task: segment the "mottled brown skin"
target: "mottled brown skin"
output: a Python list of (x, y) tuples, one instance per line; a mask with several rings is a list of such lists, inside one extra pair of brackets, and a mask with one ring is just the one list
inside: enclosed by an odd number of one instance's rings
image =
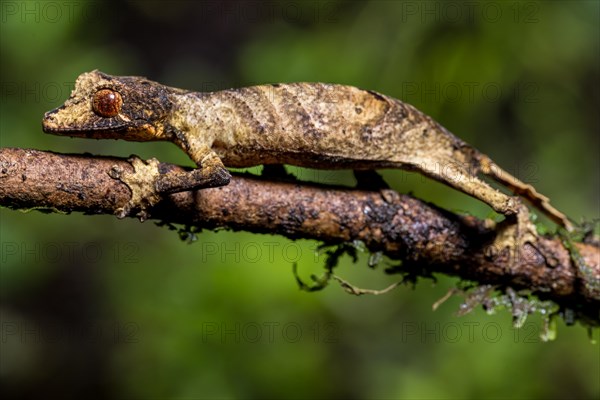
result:
[[(183, 149), (203, 172), (191, 172), (165, 184), (159, 191), (170, 192), (228, 184), (229, 176), (224, 166), (239, 167), (272, 164), (286, 164), (323, 169), (341, 169), (368, 170), (384, 168), (398, 168), (417, 171), (481, 200), (505, 216), (516, 216), (516, 236), (521, 240), (534, 241), (535, 231), (528, 219), (527, 209), (518, 198), (501, 193), (479, 178), (481, 174), (489, 176), (530, 201), (557, 223), (571, 231), (572, 225), (566, 216), (551, 206), (547, 198), (498, 167), (493, 161), (452, 134), (432, 119), (408, 104), (381, 94), (348, 86), (318, 83), (298, 83), (265, 85), (207, 93), (199, 93), (168, 87), (141, 77), (115, 77), (97, 71), (81, 74), (70, 98), (60, 107), (45, 114), (43, 125), (44, 132), (81, 137), (123, 139), (137, 141), (165, 140), (173, 142)], [(103, 97), (112, 90), (123, 101), (120, 106)], [(108, 112), (95, 110), (95, 102)]]

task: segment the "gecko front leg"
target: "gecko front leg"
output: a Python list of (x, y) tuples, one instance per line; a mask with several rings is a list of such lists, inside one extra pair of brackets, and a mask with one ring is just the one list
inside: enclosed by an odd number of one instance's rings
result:
[(231, 175), (224, 165), (221, 159), (205, 140), (205, 138), (195, 132), (185, 132), (174, 129), (172, 141), (186, 153), (198, 167), (191, 171), (169, 171), (157, 182), (156, 187), (160, 193), (174, 193), (183, 191), (200, 189), (227, 185), (230, 181)]
[[(81, 75), (77, 80), (71, 96), (64, 105), (46, 113), (43, 122), (44, 132), (75, 137), (120, 139), (134, 141), (173, 141), (182, 146), (199, 168), (191, 171), (164, 170), (164, 165), (158, 170), (159, 161), (151, 160), (145, 163), (138, 160), (131, 163), (135, 170), (130, 187), (140, 186), (142, 181), (149, 188), (160, 194), (174, 193), (188, 190), (227, 185), (231, 176), (217, 155), (209, 146), (203, 145), (202, 136), (194, 137), (197, 132), (189, 132), (187, 121), (189, 115), (178, 110), (178, 96), (187, 92), (183, 90), (167, 87), (140, 77), (126, 77), (118, 78), (95, 71)], [(130, 175), (115, 170), (115, 176), (124, 177)], [(150, 176), (155, 184), (150, 185)], [(149, 204), (156, 200), (149, 199)], [(180, 125), (185, 127), (179, 130)]]
[(164, 173), (157, 180), (155, 185), (157, 192), (165, 194), (181, 192), (181, 191), (194, 190), (227, 185), (230, 181), (231, 175), (224, 166), (221, 160), (216, 153), (209, 151), (201, 160), (197, 168), (190, 171), (160, 171)]
[(195, 169), (191, 171), (177, 171), (170, 165), (161, 163), (154, 158), (145, 161), (136, 156), (130, 156), (128, 161), (133, 168), (133, 172), (128, 172), (115, 165), (109, 173), (114, 179), (118, 179), (127, 185), (131, 191), (131, 197), (129, 202), (117, 211), (117, 217), (124, 218), (133, 210), (137, 210), (137, 215), (142, 221), (148, 218), (148, 211), (160, 201), (161, 195), (189, 190), (228, 185), (230, 178), (230, 174), (222, 165), (219, 158), (215, 153), (214, 157), (209, 157), (202, 168)]

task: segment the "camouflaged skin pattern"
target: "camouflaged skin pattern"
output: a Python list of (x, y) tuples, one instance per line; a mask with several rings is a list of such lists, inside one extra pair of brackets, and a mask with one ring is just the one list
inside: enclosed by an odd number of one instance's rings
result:
[[(546, 197), (500, 168), (489, 158), (470, 146), (414, 107), (399, 100), (371, 91), (348, 86), (318, 83), (297, 83), (265, 85), (207, 93), (201, 93), (168, 87), (141, 77), (117, 77), (94, 71), (79, 76), (71, 96), (62, 106), (45, 114), (43, 125), (44, 131), (55, 134), (94, 138), (107, 138), (140, 141), (163, 140), (170, 141), (182, 148), (199, 167), (223, 174), (224, 166), (245, 167), (264, 164), (286, 164), (323, 169), (364, 169), (397, 168), (417, 171), (481, 200), (506, 216), (520, 214), (518, 220), (526, 221), (527, 209), (516, 197), (508, 196), (490, 186), (478, 176), (484, 174), (502, 183), (515, 193), (525, 197), (556, 222), (570, 230), (571, 225), (567, 217), (551, 206)], [(123, 100), (116, 115), (104, 118), (93, 108), (94, 96), (104, 89), (117, 92)]]

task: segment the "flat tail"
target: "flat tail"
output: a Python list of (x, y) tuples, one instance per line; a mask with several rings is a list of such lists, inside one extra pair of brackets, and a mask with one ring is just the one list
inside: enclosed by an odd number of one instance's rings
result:
[(560, 225), (570, 232), (574, 231), (574, 225), (570, 219), (564, 214), (551, 205), (549, 198), (537, 192), (535, 188), (531, 185), (524, 183), (501, 168), (488, 157), (484, 155), (480, 155), (479, 159), (480, 163), (480, 170), (483, 174), (492, 178), (507, 187), (515, 194), (525, 198), (557, 224)]

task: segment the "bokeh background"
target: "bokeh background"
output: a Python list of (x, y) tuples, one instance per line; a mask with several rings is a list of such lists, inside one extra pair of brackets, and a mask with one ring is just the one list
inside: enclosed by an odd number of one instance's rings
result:
[[(105, 216), (47, 214), (1, 209), (1, 377), (3, 395), (40, 398), (94, 397), (127, 398), (460, 398), (598, 398), (600, 394), (600, 351), (582, 327), (559, 324), (556, 342), (540, 342), (540, 319), (532, 316), (521, 330), (513, 329), (508, 311), (489, 316), (480, 310), (459, 318), (455, 314), (461, 299), (452, 298), (434, 313), (430, 306), (458, 281), (444, 276), (377, 297), (350, 297), (334, 284), (318, 294), (299, 291), (290, 269), (295, 261), (303, 278), (322, 270), (323, 257), (314, 254), (318, 243), (240, 232), (202, 232), (194, 243), (181, 242), (176, 233), (151, 223)], [(577, 220), (599, 218), (599, 3), (595, 1), (518, 2), (368, 1), (169, 1), (51, 1), (1, 1), (1, 62), (0, 145), (68, 152), (141, 157), (191, 165), (184, 153), (168, 143), (134, 143), (63, 138), (41, 133), (42, 113), (64, 103), (78, 74), (94, 69), (117, 75), (142, 75), (172, 86), (206, 91), (271, 82), (316, 81), (341, 83), (371, 89), (408, 101), (496, 160), (503, 167), (548, 195), (556, 206)], [(402, 171), (382, 172), (394, 189), (408, 192), (452, 210), (490, 217), (489, 207), (441, 185)], [(344, 257), (337, 273), (361, 287), (383, 288), (397, 279), (366, 267), (368, 255), (363, 254), (356, 265)], [(302, 179), (353, 185), (352, 173), (289, 169)]]

